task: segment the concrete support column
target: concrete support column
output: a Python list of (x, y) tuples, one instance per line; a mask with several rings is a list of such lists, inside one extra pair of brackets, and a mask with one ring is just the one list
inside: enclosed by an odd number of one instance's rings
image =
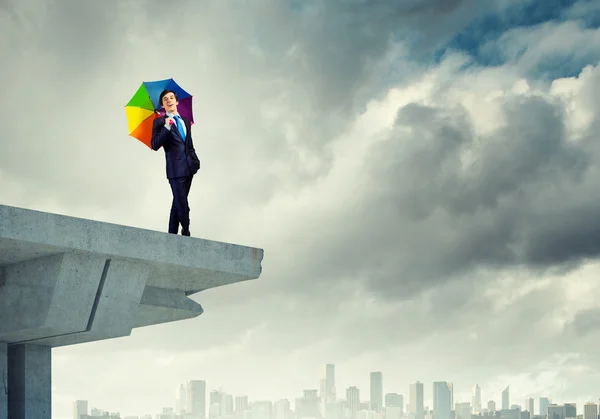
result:
[(7, 419), (8, 415), (8, 380), (7, 357), (7, 342), (0, 342), (0, 419)]
[(8, 346), (8, 419), (51, 419), (51, 347), (31, 344), (21, 344)]

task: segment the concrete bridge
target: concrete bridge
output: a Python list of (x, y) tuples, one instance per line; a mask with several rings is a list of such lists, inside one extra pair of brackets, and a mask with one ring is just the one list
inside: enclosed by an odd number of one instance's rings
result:
[(203, 311), (202, 307), (188, 297), (193, 294), (211, 288), (257, 278), (261, 275), (262, 249), (187, 237), (0, 205), (0, 419), (51, 419), (51, 348), (118, 337), (129, 336), (133, 328), (198, 317)]

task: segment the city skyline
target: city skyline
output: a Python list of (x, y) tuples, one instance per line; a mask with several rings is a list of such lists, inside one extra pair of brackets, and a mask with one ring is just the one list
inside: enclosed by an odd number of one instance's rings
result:
[[(345, 402), (348, 409), (382, 411), (385, 407), (394, 406), (400, 407), (402, 412), (415, 414), (416, 419), (421, 409), (423, 415), (432, 412), (443, 412), (434, 419), (452, 419), (452, 416), (440, 416), (444, 411), (453, 412), (462, 405), (468, 405), (474, 415), (497, 410), (510, 410), (518, 406), (520, 410), (529, 412), (536, 416), (548, 414), (548, 406), (574, 405), (578, 416), (584, 413), (586, 404), (600, 405), (600, 392), (594, 400), (590, 399), (580, 405), (569, 401), (558, 401), (547, 395), (521, 397), (510, 393), (510, 384), (504, 388), (497, 398), (485, 398), (483, 389), (477, 383), (471, 386), (471, 400), (463, 400), (454, 394), (455, 383), (447, 381), (435, 381), (430, 383), (431, 400), (428, 404), (426, 383), (417, 380), (410, 384), (406, 392), (385, 390), (384, 371), (373, 371), (369, 373), (369, 385), (366, 389), (355, 385), (337, 387), (335, 364), (323, 364), (323, 374), (319, 380), (320, 388), (302, 388), (294, 398), (262, 398), (254, 400), (242, 393), (230, 393), (226, 391), (226, 385), (220, 384), (213, 388), (204, 380), (198, 379), (179, 384), (176, 388), (173, 405), (164, 405), (163, 409), (172, 409), (175, 415), (183, 411), (188, 413), (205, 415), (204, 419), (227, 416), (237, 412), (243, 411), (254, 403), (269, 402), (272, 407), (279, 402), (287, 402), (291, 410), (295, 411), (302, 395), (312, 394), (323, 402)], [(378, 399), (380, 394), (383, 402), (380, 406), (377, 400), (373, 403), (371, 397), (365, 398), (365, 395), (373, 395)], [(473, 398), (481, 397), (481, 405), (479, 411), (473, 403)], [(211, 414), (212, 405), (216, 403), (221, 405), (216, 414)], [(358, 405), (353, 405), (352, 398), (357, 396), (352, 392), (358, 392)], [(403, 400), (402, 405), (385, 402), (392, 400)], [(109, 412), (119, 412), (118, 408), (105, 410)], [(490, 405), (501, 406), (497, 409), (490, 409)], [(75, 410), (79, 401), (74, 401)], [(225, 403), (229, 407), (223, 407)], [(529, 410), (533, 406), (533, 412)]]

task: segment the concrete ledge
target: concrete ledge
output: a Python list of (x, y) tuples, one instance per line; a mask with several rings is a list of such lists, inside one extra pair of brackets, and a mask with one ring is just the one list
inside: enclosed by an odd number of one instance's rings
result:
[(261, 249), (202, 239), (181, 236), (107, 223), (13, 207), (0, 205), (0, 266), (60, 253), (77, 251), (110, 257), (142, 261), (151, 266), (152, 270), (147, 284), (158, 287), (183, 290), (188, 295), (210, 288), (260, 277), (263, 253)]
[(132, 328), (196, 317), (203, 312), (202, 307), (187, 297), (191, 294), (214, 287), (258, 278), (262, 270), (263, 249), (255, 248), (176, 235), (0, 205), (0, 340), (10, 345), (27, 343), (54, 347), (130, 335)]
[(138, 309), (138, 316), (136, 320), (135, 327), (140, 327), (183, 319), (187, 319), (196, 317), (203, 313), (201, 305), (190, 299), (181, 291), (164, 289), (150, 286), (146, 286)]

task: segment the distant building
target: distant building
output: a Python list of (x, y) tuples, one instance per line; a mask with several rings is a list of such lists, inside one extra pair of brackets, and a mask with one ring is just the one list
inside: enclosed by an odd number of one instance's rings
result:
[(472, 394), (472, 402), (473, 412), (476, 413), (481, 413), (482, 409), (482, 405), (481, 390), (480, 386), (476, 383), (473, 387)]
[(206, 381), (200, 380), (193, 380), (187, 383), (186, 394), (186, 412), (193, 415), (198, 416), (202, 419), (206, 419)]
[(598, 404), (590, 402), (584, 404), (584, 408), (583, 419), (598, 419)]
[(399, 407), (401, 412), (402, 411), (404, 410), (403, 404), (404, 406), (404, 399), (402, 395), (401, 394), (393, 393), (387, 393), (385, 396), (385, 406), (388, 407)]
[(510, 410), (510, 390), (508, 385), (502, 393), (502, 410)]
[(539, 411), (539, 415), (544, 417), (548, 415), (548, 408), (550, 404), (550, 400), (546, 397), (541, 397), (539, 400), (539, 406), (540, 410)]
[(530, 417), (533, 418), (534, 414), (534, 399), (530, 397), (525, 400), (525, 410), (529, 412), (530, 413)]
[[(273, 403), (270, 401), (257, 401), (251, 404), (251, 415), (252, 419), (272, 419), (273, 415)], [(315, 389), (315, 397), (317, 391)]]
[[(472, 412), (472, 408), (471, 403), (456, 403), (455, 408), (455, 419), (471, 419)], [(514, 418), (517, 419), (521, 419), (519, 418)]]
[(382, 376), (382, 372), (378, 371), (379, 372), (370, 372), (370, 400), (371, 410), (378, 412), (382, 412), (383, 404), (383, 393)]
[(86, 417), (88, 414), (88, 401), (86, 400), (78, 400), (74, 402), (73, 407), (73, 419), (81, 419), (81, 416), (85, 415)]
[[(452, 399), (450, 387), (448, 383), (444, 381), (445, 382), (433, 382), (433, 419), (452, 419)], [(471, 419), (469, 415), (469, 419)]]
[(414, 414), (414, 419), (424, 419), (424, 398), (423, 383), (418, 381), (410, 385), (410, 392), (409, 396), (410, 398), (409, 409), (409, 413)]
[(497, 413), (496, 417), (499, 419), (521, 419), (521, 413), (520, 409), (503, 409), (498, 412)]
[(357, 387), (354, 386), (347, 388), (346, 393), (347, 407), (349, 411), (350, 418), (356, 418), (356, 414), (360, 409), (360, 391)]

